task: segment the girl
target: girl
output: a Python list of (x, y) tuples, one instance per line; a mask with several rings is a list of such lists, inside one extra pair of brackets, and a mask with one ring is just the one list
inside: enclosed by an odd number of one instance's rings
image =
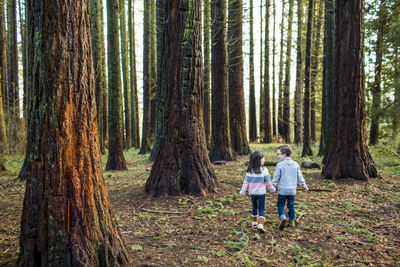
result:
[(266, 168), (262, 167), (265, 161), (264, 156), (261, 152), (256, 151), (256, 152), (251, 153), (248, 168), (240, 194), (243, 197), (248, 187), (251, 196), (252, 202), (252, 226), (257, 227), (259, 231), (264, 232), (265, 208), (266, 187), (268, 184), (268, 187), (271, 192), (275, 192), (275, 188), (273, 186), (271, 182), (269, 173)]

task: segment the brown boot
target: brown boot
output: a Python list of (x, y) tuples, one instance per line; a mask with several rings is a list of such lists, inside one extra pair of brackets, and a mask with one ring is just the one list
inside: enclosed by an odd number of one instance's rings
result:
[(259, 232), (265, 233), (264, 224), (265, 219), (263, 217), (259, 217), (258, 219), (258, 223), (257, 228)]
[(252, 226), (253, 228), (257, 227), (257, 224), (258, 216), (252, 216)]

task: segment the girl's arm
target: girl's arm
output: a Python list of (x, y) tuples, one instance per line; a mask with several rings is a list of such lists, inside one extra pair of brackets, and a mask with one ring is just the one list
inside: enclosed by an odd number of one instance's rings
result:
[(249, 185), (248, 181), (248, 177), (246, 173), (246, 175), (242, 186), (242, 189), (240, 191), (240, 195), (244, 195)]
[(268, 188), (271, 192), (275, 192), (275, 188), (272, 183), (270, 177), (268, 170), (265, 167), (264, 172), (264, 181), (265, 181)]

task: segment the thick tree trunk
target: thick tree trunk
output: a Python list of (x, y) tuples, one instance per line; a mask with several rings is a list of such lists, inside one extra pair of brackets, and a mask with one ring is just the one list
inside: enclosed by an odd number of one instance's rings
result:
[(366, 143), (365, 122), (365, 104), (363, 43), (364, 35), (363, 14), (364, 0), (352, 0), (347, 2), (340, 1), (336, 1), (336, 55), (335, 59), (336, 63), (336, 86), (337, 90), (336, 107), (336, 118), (337, 116), (335, 131), (326, 163), (322, 171), (323, 176), (327, 178), (351, 178), (363, 180), (367, 180), (371, 177), (379, 177)]
[(212, 139), (209, 156), (210, 155), (211, 162), (223, 160), (228, 161), (235, 160), (236, 156), (231, 146), (229, 118), (228, 87), (228, 63), (227, 38), (225, 25), (226, 19), (226, 4), (225, 0), (212, 0), (211, 14), (212, 20), (211, 34), (212, 38), (212, 134)]
[(323, 2), (319, 0), (318, 5), (318, 14), (315, 14), (314, 24), (315, 26), (313, 41), (314, 42), (312, 46), (313, 47), (311, 59), (311, 72), (310, 76), (311, 102), (311, 137), (313, 142), (316, 142), (316, 125), (315, 121), (316, 115), (316, 91), (317, 75), (319, 71), (319, 65), (320, 43), (320, 36), (322, 23), (323, 9)]
[(36, 1), (30, 0), (27, 5), (28, 11), (27, 21), (29, 26), (28, 35), (28, 45), (30, 70), (29, 74), (30, 86), (28, 121), (30, 130), (28, 136), (34, 147), (26, 159), (29, 163), (29, 167), (21, 221), (20, 248), (18, 266), (128, 266), (132, 265), (129, 254), (123, 242), (114, 217), (103, 177), (97, 133), (94, 72), (92, 60), (90, 33), (89, 0), (73, 1)]
[(121, 44), (122, 74), (123, 88), (124, 98), (123, 96), (124, 102), (124, 148), (128, 149), (132, 147), (131, 126), (131, 108), (130, 103), (131, 105), (130, 98), (130, 79), (128, 61), (128, 41), (127, 34), (126, 11), (126, 0), (120, 0), (120, 9), (119, 11)]
[(211, 137), (211, 98), (210, 100), (211, 85), (210, 81), (211, 77), (210, 49), (210, 45), (211, 37), (210, 33), (211, 25), (211, 0), (204, 0), (204, 14), (203, 19), (204, 27), (203, 25), (204, 45), (204, 58), (203, 81), (204, 103), (204, 122), (206, 142), (208, 148), (210, 147)]
[(103, 155), (105, 153), (104, 134), (103, 127), (104, 117), (103, 119), (104, 111), (104, 98), (103, 94), (107, 89), (106, 73), (105, 54), (104, 32), (103, 9), (103, 1), (99, 0), (90, 0), (91, 31), (92, 40), (93, 56), (93, 62), (95, 73), (95, 84), (97, 116), (98, 129), (99, 135), (100, 150)]
[(142, 136), (141, 146), (139, 154), (145, 154), (151, 152), (150, 130), (151, 106), (151, 76), (151, 52), (150, 48), (151, 42), (151, 29), (150, 31), (151, 23), (151, 14), (150, 10), (149, 1), (144, 1), (144, 11), (143, 46), (143, 108), (142, 131)]
[(137, 87), (136, 62), (135, 36), (134, 21), (134, 0), (128, 0), (128, 23), (129, 45), (129, 50), (130, 72), (130, 84), (131, 92), (130, 90), (131, 122), (131, 128), (132, 146), (136, 148), (140, 148), (139, 123), (138, 96)]
[(302, 0), (297, 0), (297, 39), (296, 74), (296, 84), (294, 100), (294, 115), (295, 119), (294, 130), (294, 144), (300, 144), (302, 140), (302, 107), (301, 109), (302, 103), (302, 83), (303, 79), (302, 70), (303, 64), (302, 47), (303, 19), (303, 5)]
[(264, 134), (263, 143), (271, 143), (272, 141), (271, 115), (270, 96), (270, 85), (269, 80), (270, 82), (269, 69), (269, 28), (270, 4), (270, 0), (266, 0), (265, 19), (265, 46), (264, 48), (265, 52), (264, 65), (265, 63), (264, 70), (264, 91), (262, 97), (264, 100), (264, 112), (259, 115), (264, 117), (264, 126), (263, 130)]
[(283, 59), (284, 49), (284, 31), (285, 11), (285, 1), (283, 0), (282, 3), (282, 16), (280, 28), (281, 28), (280, 37), (281, 35), (280, 46), (280, 52), (279, 73), (279, 82), (278, 103), (278, 133), (281, 137), (282, 136), (283, 132), (283, 71), (284, 71), (283, 67), (284, 63)]
[(276, 67), (275, 65), (276, 47), (276, 4), (275, 0), (273, 0), (273, 53), (272, 72), (273, 79), (272, 92), (272, 133), (275, 138), (276, 138), (277, 134), (277, 127), (276, 108), (276, 75), (275, 71)]
[(303, 117), (304, 115), (303, 124), (303, 145), (302, 156), (307, 156), (305, 155), (311, 156), (313, 153), (311, 147), (311, 123), (310, 119), (311, 115), (310, 86), (311, 50), (311, 40), (313, 13), (313, 0), (309, 0), (308, 15), (307, 27), (306, 46), (305, 71), (305, 85), (304, 96)]
[(218, 184), (208, 156), (203, 125), (203, 100), (201, 62), (201, 2), (194, 0), (171, 0), (167, 6), (166, 12), (167, 20), (162, 57), (161, 80), (162, 91), (166, 91), (165, 111), (163, 115), (164, 122), (159, 141), (161, 146), (158, 152), (149, 177), (146, 183), (145, 190), (153, 196), (174, 195), (184, 194), (203, 195), (210, 192), (215, 192)]
[(9, 108), (9, 98), (8, 83), (7, 60), (7, 39), (5, 25), (5, 0), (0, 0), (0, 58), (1, 74), (0, 72), (1, 77), (0, 81), (1, 83), (1, 87), (3, 99), (3, 107), (5, 112), (8, 112)]
[(118, 33), (119, 29), (118, 18), (118, 1), (107, 0), (107, 29), (108, 51), (108, 71), (109, 111), (109, 145), (108, 147), (109, 151), (106, 170), (125, 170), (127, 168), (123, 152), (123, 128), (121, 123), (123, 118), (122, 111), (121, 70), (119, 37)]
[(321, 137), (318, 156), (324, 156), (324, 160), (323, 164), (326, 164), (325, 159), (326, 161), (333, 139), (333, 132), (335, 127), (336, 115), (336, 96), (335, 73), (336, 70), (335, 65), (335, 51), (334, 47), (335, 43), (335, 7), (334, 0), (325, 0), (325, 13), (324, 36), (324, 46), (323, 69), (323, 80), (322, 103)]
[(243, 5), (242, 0), (233, 0), (229, 2), (228, 33), (230, 43), (229, 48), (229, 110), (230, 134), (233, 150), (240, 155), (246, 155), (251, 153), (247, 139), (246, 120), (244, 99), (243, 76), (243, 63), (242, 40), (242, 13)]
[[(16, 0), (7, 0), (7, 28), (8, 50), (8, 87), (10, 111), (13, 118), (13, 123), (17, 123), (19, 119), (20, 108), (19, 105), (19, 91), (18, 58), (18, 53), (17, 30), (17, 25)], [(18, 125), (13, 128), (18, 129)], [(15, 132), (11, 134), (15, 135)]]
[(379, 138), (379, 128), (381, 108), (381, 87), (382, 69), (383, 47), (384, 44), (383, 41), (384, 30), (386, 18), (383, 16), (387, 13), (382, 11), (384, 11), (385, 0), (380, 0), (380, 7), (378, 13), (378, 28), (376, 45), (375, 52), (376, 56), (375, 67), (375, 80), (372, 89), (372, 100), (371, 121), (371, 125), (369, 143), (371, 145), (377, 145)]
[(150, 97), (151, 108), (150, 113), (150, 141), (152, 146), (154, 146), (156, 131), (157, 104), (157, 80), (158, 76), (157, 65), (157, 33), (156, 2), (153, 0), (150, 1), (150, 35), (151, 33), (150, 42), (150, 61), (151, 59), (150, 67), (151, 65), (150, 72), (150, 77), (151, 75), (150, 81), (151, 85), (150, 86), (151, 90)]
[(288, 28), (287, 35), (286, 55), (285, 70), (285, 78), (283, 86), (283, 117), (282, 132), (282, 136), (286, 143), (290, 143), (291, 141), (290, 113), (290, 74), (291, 58), (292, 36), (293, 12), (294, 0), (289, 0)]
[(256, 108), (255, 90), (254, 67), (254, 39), (253, 22), (254, 18), (253, 13), (253, 0), (250, 0), (250, 45), (249, 66), (250, 76), (249, 80), (250, 86), (249, 84), (250, 89), (249, 110), (249, 138), (251, 142), (253, 142), (257, 140), (257, 131)]

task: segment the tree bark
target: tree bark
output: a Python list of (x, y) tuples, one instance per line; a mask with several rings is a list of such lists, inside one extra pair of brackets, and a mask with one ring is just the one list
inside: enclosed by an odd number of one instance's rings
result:
[(5, 25), (5, 0), (0, 0), (0, 58), (1, 74), (0, 72), (1, 78), (1, 85), (3, 100), (3, 107), (5, 112), (7, 113), (9, 109), (9, 92), (8, 83), (7, 60), (7, 39)]
[(20, 24), (21, 47), (22, 55), (23, 77), (23, 117), (26, 118), (27, 106), (28, 97), (27, 84), (28, 83), (27, 76), (27, 71), (26, 44), (26, 28), (25, 21), (23, 13), (26, 9), (25, 1), (21, 0), (18, 0)]
[[(0, 155), (3, 154), (7, 154), (8, 152), (8, 145), (6, 133), (6, 129), (4, 112), (3, 105), (2, 92), (2, 88), (0, 88)], [(1, 75), (3, 66), (0, 65), (0, 79), (2, 78)], [(1, 86), (4, 84), (0, 83), (0, 87)], [(1, 6), (1, 2), (0, 4)]]
[(242, 0), (231, 0), (229, 3), (228, 31), (229, 41), (229, 80), (229, 110), (230, 134), (233, 150), (240, 155), (246, 155), (251, 153), (251, 151), (247, 139), (246, 120), (244, 99), (243, 76), (243, 63), (242, 40), (242, 15), (243, 5)]
[(135, 33), (134, 24), (135, 26), (134, 19), (134, 0), (128, 0), (128, 23), (129, 45), (129, 49), (130, 71), (130, 84), (131, 92), (130, 90), (131, 122), (131, 128), (132, 146), (136, 148), (140, 147), (139, 122), (138, 97), (137, 86), (136, 63)]
[(225, 25), (226, 19), (226, 5), (225, 0), (212, 0), (211, 16), (212, 20), (211, 34), (212, 38), (212, 134), (212, 139), (209, 156), (212, 162), (221, 160), (230, 161), (235, 160), (236, 156), (231, 146), (229, 118), (228, 85), (228, 63), (227, 38)]
[(21, 221), (20, 248), (18, 266), (129, 266), (133, 264), (119, 232), (114, 216), (103, 176), (97, 132), (94, 72), (93, 66), (90, 33), (89, 0), (73, 1), (37, 1), (29, 0), (27, 4), (28, 12), (27, 21), (29, 26), (28, 35), (28, 47), (30, 70), (29, 75), (30, 79), (28, 117), (29, 128), (28, 139), (32, 139), (33, 149), (27, 157), (29, 167)]
[(325, 160), (327, 159), (329, 150), (333, 140), (333, 129), (335, 128), (336, 118), (336, 97), (335, 72), (336, 70), (335, 65), (335, 51), (334, 47), (335, 43), (335, 7), (334, 0), (325, 0), (325, 13), (324, 36), (324, 46), (323, 69), (323, 80), (322, 103), (321, 137), (318, 156), (324, 156), (324, 160), (323, 164), (326, 164)]
[(289, 0), (288, 28), (287, 35), (286, 55), (285, 70), (285, 78), (283, 86), (283, 115), (282, 132), (282, 136), (286, 143), (291, 143), (291, 138), (290, 115), (290, 72), (291, 58), (292, 36), (293, 12), (294, 0)]
[(303, 114), (304, 118), (303, 121), (303, 144), (302, 157), (307, 155), (310, 156), (313, 154), (311, 147), (311, 123), (310, 119), (311, 115), (310, 86), (310, 70), (311, 66), (310, 62), (311, 54), (311, 35), (312, 31), (313, 9), (313, 0), (309, 0), (308, 14), (307, 29), (306, 43), (305, 68), (305, 80), (304, 99)]
[(118, 11), (118, 1), (107, 0), (107, 29), (108, 51), (108, 71), (109, 111), (109, 145), (108, 147), (109, 151), (106, 170), (126, 170), (127, 168), (123, 152), (123, 128), (121, 123), (123, 119), (122, 110), (122, 99), (120, 54), (119, 35), (118, 36), (119, 27), (118, 20), (119, 16)]
[(264, 126), (263, 130), (264, 134), (263, 143), (271, 143), (272, 141), (271, 115), (270, 96), (270, 88), (269, 63), (269, 29), (270, 23), (269, 25), (270, 7), (270, 0), (266, 0), (265, 19), (265, 44), (264, 51), (265, 49), (264, 70), (264, 93), (262, 96), (264, 99), (264, 112), (259, 115), (264, 117)]
[(364, 35), (363, 14), (364, 0), (352, 0), (350, 1), (336, 1), (336, 54), (335, 58), (337, 95), (336, 102), (336, 124), (332, 142), (326, 163), (323, 168), (322, 173), (325, 178), (351, 178), (363, 180), (374, 177), (379, 177), (366, 143), (365, 120), (365, 104), (364, 71), (363, 65), (364, 59), (363, 47)]
[(204, 122), (206, 142), (208, 148), (210, 147), (211, 137), (211, 98), (210, 100), (211, 85), (210, 81), (211, 77), (210, 49), (210, 45), (211, 37), (210, 33), (211, 25), (210, 20), (211, 22), (211, 4), (210, 0), (204, 0), (204, 13), (203, 20), (204, 24), (203, 28), (204, 42), (204, 65), (203, 74), (204, 72), (203, 81), (204, 103)]
[(395, 68), (394, 66), (395, 73), (394, 77), (395, 83), (395, 93), (394, 106), (394, 110), (392, 119), (393, 121), (392, 126), (393, 130), (392, 135), (392, 139), (394, 140), (396, 139), (399, 126), (400, 122), (400, 119), (398, 114), (400, 113), (400, 80), (399, 59), (399, 48), (396, 47), (394, 51), (394, 62)]
[(303, 20), (303, 5), (302, 0), (297, 0), (297, 5), (298, 3), (297, 10), (297, 45), (296, 68), (296, 84), (294, 100), (294, 109), (295, 113), (294, 115), (295, 119), (294, 130), (294, 143), (299, 145), (302, 141), (302, 111), (301, 107), (302, 99), (302, 82), (303, 78), (302, 71), (303, 64), (302, 47)]
[(254, 18), (253, 13), (253, 0), (250, 0), (250, 49), (249, 62), (250, 60), (249, 67), (250, 74), (249, 85), (250, 89), (249, 110), (249, 138), (251, 142), (253, 142), (257, 140), (257, 130), (256, 107), (255, 90), (254, 69), (254, 37), (253, 22)]
[(259, 136), (262, 141), (265, 137), (265, 132), (264, 134), (266, 119), (264, 115), (265, 113), (265, 108), (266, 102), (265, 104), (264, 78), (264, 74), (263, 70), (264, 64), (263, 37), (263, 18), (264, 20), (263, 13), (263, 0), (260, 0), (260, 33), (261, 31), (260, 38), (260, 87), (259, 108), (259, 126), (260, 132)]
[(272, 96), (272, 129), (273, 135), (276, 139), (277, 135), (277, 128), (276, 107), (276, 75), (275, 71), (276, 67), (275, 65), (276, 47), (276, 5), (275, 0), (273, 0), (273, 54), (273, 59), (272, 66), (273, 70), (272, 77), (273, 75)]
[[(16, 0), (7, 0), (7, 28), (8, 50), (8, 83), (9, 99), (10, 111), (14, 121), (13, 123), (17, 123), (19, 120), (20, 107), (19, 106), (19, 91), (18, 58), (18, 53), (17, 30), (17, 25)], [(13, 128), (17, 129), (18, 125)], [(11, 134), (16, 135), (16, 132)]]
[(278, 133), (281, 137), (283, 133), (283, 71), (284, 71), (283, 67), (284, 63), (283, 59), (284, 47), (284, 31), (285, 11), (285, 1), (283, 0), (282, 3), (282, 16), (280, 28), (281, 28), (281, 33), (280, 48), (280, 52), (279, 73), (279, 78), (278, 76), (279, 81), (278, 102)]
[(151, 33), (150, 40), (150, 61), (151, 59), (150, 68), (150, 84), (151, 82), (150, 89), (151, 87), (150, 94), (150, 101), (151, 105), (150, 114), (150, 141), (152, 146), (154, 146), (156, 131), (157, 101), (157, 79), (158, 75), (157, 64), (157, 33), (156, 2), (153, 0), (150, 1), (150, 35)]
[(156, 197), (167, 195), (178, 195), (183, 194), (204, 195), (210, 192), (215, 192), (218, 184), (208, 157), (203, 124), (203, 100), (201, 62), (201, 2), (194, 0), (170, 0), (166, 9), (166, 22), (162, 57), (161, 90), (166, 92), (167, 97), (165, 103), (164, 122), (159, 141), (161, 146), (158, 152), (145, 188), (146, 192)]

